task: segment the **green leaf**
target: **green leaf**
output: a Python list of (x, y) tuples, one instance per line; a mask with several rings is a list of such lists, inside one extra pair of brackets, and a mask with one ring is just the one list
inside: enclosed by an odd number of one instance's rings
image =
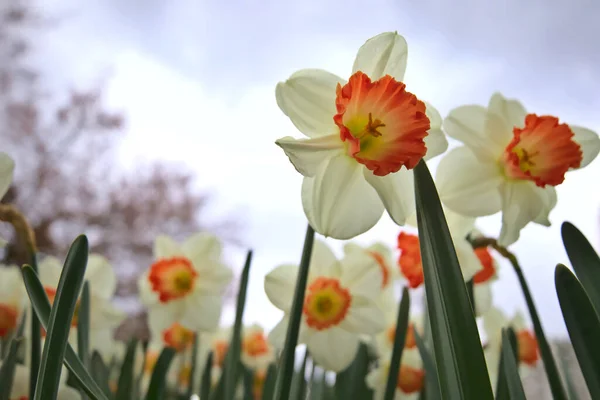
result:
[(555, 269), (555, 283), (560, 306), (575, 353), (592, 399), (600, 399), (600, 341), (600, 320), (592, 303), (583, 286), (569, 269), (560, 263)]
[(166, 388), (168, 371), (172, 361), (176, 353), (175, 349), (166, 346), (161, 352), (153, 370), (151, 378), (146, 397), (144, 398), (147, 400), (161, 400), (165, 398), (165, 390)]
[(273, 400), (275, 393), (275, 389), (277, 377), (277, 369), (275, 365), (271, 364), (268, 368), (263, 389), (262, 400)]
[[(335, 384), (336, 394), (338, 399), (349, 399), (353, 398), (362, 399), (368, 399), (372, 397), (372, 392), (366, 383), (366, 377), (369, 371), (369, 362), (370, 362), (367, 344), (361, 343), (356, 356), (351, 365), (345, 370), (337, 374)], [(305, 369), (302, 369), (302, 381), (305, 382)], [(302, 400), (305, 397), (295, 397)], [(305, 368), (305, 362), (302, 366)]]
[(394, 400), (397, 384), (397, 380), (400, 369), (402, 354), (405, 344), (406, 334), (408, 326), (410, 303), (410, 298), (408, 288), (404, 287), (400, 304), (398, 311), (393, 349), (390, 364), (384, 397), (384, 400)]
[[(78, 355), (86, 368), (90, 368), (89, 349), (90, 309), (90, 305), (89, 282), (86, 281), (83, 286), (79, 307), (77, 326)], [(82, 392), (82, 400), (87, 400), (87, 396)]]
[(57, 288), (55, 300), (50, 313), (46, 338), (43, 350), (34, 399), (39, 400), (51, 398), (56, 398), (59, 388), (61, 372), (73, 316), (82, 285), (87, 264), (88, 252), (88, 242), (85, 236), (81, 234), (73, 243), (67, 255)]
[[(508, 383), (505, 371), (505, 363), (503, 354), (501, 348), (500, 356), (498, 364), (498, 372), (496, 392), (496, 400), (509, 400), (512, 398), (509, 390)], [(513, 329), (509, 327), (505, 329), (510, 340), (511, 349), (515, 360), (519, 359), (518, 358), (518, 342), (515, 334)], [(505, 342), (500, 345), (505, 347)]]
[(10, 343), (8, 353), (3, 359), (0, 369), (0, 393), (0, 400), (9, 400), (12, 388), (16, 368), (18, 351), (24, 339), (23, 334), (27, 314), (25, 311), (23, 314), (17, 331)]
[(195, 379), (196, 371), (197, 357), (199, 342), (199, 333), (195, 332), (192, 346), (191, 367), (190, 375), (187, 392), (186, 397), (188, 400), (194, 393)]
[(244, 396), (244, 400), (254, 400), (253, 387), (254, 389), (254, 375), (253, 371), (249, 369), (242, 365), (241, 364), (239, 368), (243, 370), (243, 378)]
[(417, 347), (420, 354), (425, 372), (425, 385), (427, 396), (427, 400), (436, 400), (441, 399), (441, 395), (437, 370), (435, 362), (432, 357), (431, 354), (425, 345), (424, 341), (415, 329), (413, 331)]
[[(30, 389), (29, 393), (35, 393), (35, 390), (37, 382), (37, 378), (41, 357), (42, 350), (41, 341), (41, 334), (32, 334), (30, 338), (30, 364), (29, 362), (30, 369)], [(31, 319), (31, 332), (41, 332), (41, 324), (34, 306), (32, 306)], [(31, 264), (30, 268), (37, 274), (38, 271), (37, 254), (30, 249)], [(48, 317), (50, 313), (50, 305), (48, 308)]]
[(110, 381), (110, 372), (107, 366), (104, 362), (101, 356), (98, 351), (93, 351), (91, 356), (90, 365), (90, 371), (92, 376), (104, 393), (108, 398), (112, 398), (113, 394), (110, 388), (109, 379)]
[(414, 170), (418, 226), (426, 294), (438, 373), (442, 398), (456, 400), (469, 399), (480, 400), (493, 399), (493, 395), (478, 331), (461, 270), (435, 185), (425, 162), (421, 161)]
[(306, 396), (306, 389), (307, 385), (306, 378), (306, 369), (307, 361), (309, 357), (309, 352), (307, 348), (306, 349), (304, 355), (302, 364), (299, 371), (295, 374), (292, 383), (292, 393), (291, 400), (304, 400)]
[(211, 382), (213, 359), (213, 352), (210, 352), (208, 355), (201, 379), (201, 385), (200, 400), (208, 400), (210, 396), (211, 388)]
[[(34, 310), (42, 326), (46, 329), (49, 321), (51, 310), (51, 306), (43, 286), (40, 281), (36, 273), (31, 266), (26, 265), (21, 270), (26, 288)], [(67, 344), (65, 356), (65, 364), (80, 387), (86, 391), (86, 394), (94, 399), (107, 399), (107, 398), (88, 372), (71, 346)]]
[(135, 356), (139, 342), (135, 339), (131, 339), (128, 343), (123, 363), (121, 367), (117, 388), (115, 399), (118, 400), (128, 400), (133, 398), (135, 385), (134, 373), (135, 363)]
[(225, 387), (225, 400), (233, 400), (237, 388), (238, 376), (240, 361), (242, 322), (246, 299), (247, 288), (249, 276), (249, 272), (252, 259), (252, 251), (248, 251), (244, 268), (241, 277), (240, 285), (237, 299), (236, 316), (233, 329), (232, 337), (225, 362), (225, 366), (223, 371)]
[(600, 312), (600, 258), (592, 246), (583, 234), (572, 224), (568, 222), (564, 222), (561, 228), (562, 240), (569, 259), (574, 270), (585, 290), (595, 306), (596, 310)]
[(508, 389), (509, 397), (512, 400), (526, 400), (524, 391), (519, 374), (519, 368), (515, 356), (515, 351), (509, 338), (507, 330), (503, 329), (502, 336), (502, 352), (501, 356), (503, 360), (503, 370)]
[(295, 351), (297, 345), (306, 288), (315, 233), (312, 227), (308, 225), (305, 237), (304, 245), (296, 283), (290, 315), (290, 319), (286, 334), (286, 339), (282, 353), (275, 391), (277, 400), (288, 400), (290, 396), (291, 383), (294, 371)]

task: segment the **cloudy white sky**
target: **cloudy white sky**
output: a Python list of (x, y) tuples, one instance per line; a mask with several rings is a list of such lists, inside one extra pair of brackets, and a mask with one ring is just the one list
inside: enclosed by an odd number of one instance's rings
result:
[[(410, 91), (435, 105), (443, 115), (454, 107), (468, 103), (486, 104), (494, 90), (521, 99), (531, 112), (556, 114), (564, 120), (600, 131), (600, 24), (600, 5), (592, 0), (564, 0), (483, 2), (474, 0), (374, 1), (194, 0), (47, 0), (40, 3), (44, 11), (64, 17), (59, 27), (48, 32), (38, 54), (57, 88), (72, 84), (84, 87), (108, 78), (108, 104), (127, 113), (128, 129), (121, 154), (124, 165), (132, 165), (131, 160), (158, 158), (184, 163), (196, 171), (200, 188), (214, 190), (220, 203), (216, 211), (236, 209), (246, 215), (245, 241), (256, 251), (246, 320), (259, 320), (271, 327), (280, 316), (262, 293), (263, 275), (280, 262), (298, 262), (306, 223), (300, 201), (300, 177), (274, 142), (278, 137), (299, 134), (275, 104), (274, 85), (302, 67), (323, 68), (347, 77), (357, 49), (366, 39), (384, 31), (396, 30), (408, 39), (409, 55), (406, 82)], [(559, 190), (559, 204), (551, 215), (552, 228), (529, 226), (513, 249), (522, 262), (548, 333), (555, 336), (566, 333), (554, 293), (553, 272), (556, 262), (568, 262), (560, 240), (560, 222), (570, 220), (599, 245), (600, 160), (586, 169), (571, 174)], [(495, 288), (495, 302), (509, 311), (525, 306), (511, 270), (505, 267)], [(385, 215), (374, 230), (356, 239), (365, 244), (378, 239), (393, 245), (399, 230)], [(490, 235), (499, 233), (499, 215), (481, 220), (481, 228)], [(234, 249), (231, 258), (241, 266), (244, 252)], [(339, 251), (343, 243), (330, 241)]]

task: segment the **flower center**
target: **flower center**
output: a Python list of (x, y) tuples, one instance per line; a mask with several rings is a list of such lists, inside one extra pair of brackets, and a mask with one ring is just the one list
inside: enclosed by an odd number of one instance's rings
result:
[(488, 281), (495, 276), (496, 273), (492, 256), (487, 248), (482, 247), (474, 249), (476, 255), (480, 261), (483, 269), (478, 272), (474, 275), (473, 280), (474, 284), (478, 284), (483, 283)]
[(192, 291), (196, 283), (197, 275), (190, 260), (184, 257), (176, 257), (159, 259), (151, 266), (148, 278), (153, 291), (157, 293), (161, 302), (168, 302), (172, 300), (183, 298)]
[(178, 323), (174, 323), (173, 325), (163, 332), (163, 340), (166, 346), (171, 347), (175, 349), (179, 352), (184, 350), (190, 347), (194, 340), (194, 332), (184, 327)]
[(397, 381), (397, 388), (401, 390), (404, 393), (409, 394), (413, 393), (420, 392), (423, 386), (424, 380), (424, 371), (420, 369), (413, 368), (405, 365), (401, 365)]
[(423, 283), (424, 279), (421, 256), (420, 253), (420, 244), (418, 236), (401, 232), (398, 237), (398, 248), (401, 252), (398, 262), (399, 267), (402, 274), (407, 280), (409, 287), (413, 288), (417, 288)]
[(16, 327), (17, 323), (18, 315), (18, 311), (16, 307), (9, 305), (0, 303), (0, 338), (4, 337), (9, 333)]
[(308, 287), (303, 309), (306, 318), (306, 322), (308, 326), (317, 330), (322, 330), (339, 324), (344, 319), (349, 308), (352, 298), (348, 290), (340, 285), (339, 280), (331, 278), (319, 277), (312, 282)]
[(531, 366), (535, 365), (539, 358), (538, 351), (538, 347), (537, 340), (531, 331), (523, 330), (519, 332), (518, 331), (517, 336), (519, 361), (520, 361)]
[(218, 366), (222, 366), (224, 362), (226, 354), (228, 350), (229, 343), (224, 340), (218, 340), (213, 343), (213, 365)]
[(538, 116), (534, 114), (528, 114), (525, 120), (525, 128), (513, 128), (513, 139), (506, 148), (503, 157), (502, 162), (506, 176), (513, 179), (530, 180), (535, 182), (537, 186), (542, 187), (548, 185), (555, 186), (563, 182), (565, 174), (569, 169), (579, 167), (582, 160), (582, 152), (580, 147), (573, 139), (574, 134), (567, 124), (560, 124), (558, 118), (550, 116)]
[(256, 357), (265, 354), (269, 352), (269, 345), (267, 341), (266, 336), (261, 332), (256, 332), (248, 335), (243, 339), (242, 346), (243, 351), (251, 357)]
[(389, 270), (385, 259), (382, 255), (374, 251), (369, 251), (369, 253), (375, 260), (380, 268), (380, 269), (382, 273), (382, 288), (386, 288), (389, 284), (390, 276)]
[(343, 86), (338, 84), (336, 92), (336, 103), (337, 113), (334, 117), (334, 121), (340, 130), (340, 137), (347, 145), (348, 155), (371, 170), (376, 176), (383, 176), (398, 171), (403, 165), (408, 169), (414, 168), (427, 151), (424, 140), (430, 127), (430, 122), (425, 112), (425, 104), (410, 93), (405, 90), (405, 84), (387, 75), (374, 82), (363, 72), (359, 71), (351, 76), (347, 84)]
[[(405, 338), (405, 348), (411, 349), (416, 347), (416, 342), (414, 332), (414, 325), (411, 321), (408, 326)], [(386, 337), (389, 345), (393, 347), (395, 340), (396, 329), (396, 325), (394, 324), (387, 329), (386, 333)]]

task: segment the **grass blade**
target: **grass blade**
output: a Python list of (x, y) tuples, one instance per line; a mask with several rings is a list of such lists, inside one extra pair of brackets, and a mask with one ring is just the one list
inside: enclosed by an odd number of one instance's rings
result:
[[(361, 343), (355, 359), (351, 365), (345, 370), (338, 374), (336, 378), (335, 386), (337, 398), (342, 399), (349, 399), (353, 398), (362, 399), (367, 399), (372, 397), (372, 392), (366, 383), (366, 377), (369, 371), (369, 365), (370, 359), (367, 344)], [(306, 358), (305, 358), (300, 375), (300, 380), (304, 386), (298, 392), (296, 399), (305, 399), (305, 374)]]
[(400, 304), (398, 311), (394, 343), (386, 387), (384, 398), (384, 400), (394, 400), (397, 384), (397, 380), (400, 369), (402, 354), (405, 345), (406, 333), (408, 328), (408, 324), (410, 304), (410, 298), (408, 288), (404, 287)]
[[(32, 334), (30, 340), (31, 340), (30, 359), (30, 389), (29, 393), (34, 394), (37, 382), (37, 378), (41, 357), (42, 350), (41, 341), (41, 334)], [(37, 313), (32, 305), (31, 320), (31, 332), (41, 332), (41, 325)], [(31, 258), (31, 267), (36, 274), (38, 273), (37, 253), (33, 251), (30, 252)], [(48, 310), (48, 315), (49, 313), (50, 307)]]
[(107, 397), (112, 398), (113, 394), (110, 388), (109, 379), (110, 381), (110, 372), (108, 366), (104, 362), (101, 356), (97, 351), (93, 351), (90, 362), (90, 371), (92, 376), (103, 392)]
[(515, 356), (515, 350), (509, 338), (508, 331), (503, 328), (502, 337), (502, 347), (501, 354), (503, 366), (503, 371), (507, 386), (510, 400), (525, 400), (526, 399), (519, 373), (519, 368)]
[(429, 351), (426, 347), (424, 341), (415, 328), (413, 331), (418, 350), (423, 361), (423, 365), (425, 372), (425, 385), (427, 397), (427, 400), (436, 400), (441, 399), (441, 395), (437, 370), (436, 365)]
[(600, 341), (600, 320), (592, 303), (583, 286), (571, 271), (563, 265), (559, 264), (555, 271), (555, 283), (560, 306), (571, 341), (589, 391), (593, 399), (600, 398)]
[(18, 351), (23, 341), (23, 334), (27, 313), (24, 311), (20, 324), (16, 333), (10, 343), (8, 352), (2, 360), (2, 364), (0, 368), (0, 392), (0, 400), (9, 400), (12, 388), (16, 368)]
[(145, 400), (161, 400), (165, 398), (166, 382), (168, 371), (172, 361), (176, 353), (175, 349), (166, 346), (161, 352), (153, 370), (153, 371)]
[(72, 244), (65, 261), (58, 285), (54, 304), (51, 310), (49, 319), (46, 339), (44, 344), (34, 399), (39, 400), (51, 398), (56, 398), (58, 391), (64, 358), (73, 316), (83, 283), (88, 257), (88, 242), (86, 236), (80, 235)]
[[(498, 363), (498, 374), (496, 386), (496, 400), (508, 400), (512, 398), (509, 390), (508, 383), (505, 371), (505, 363), (504, 358), (501, 347), (500, 357)], [(513, 329), (509, 327), (506, 330), (508, 336), (515, 361), (518, 357), (518, 342), (515, 334)], [(505, 344), (501, 342), (501, 346), (505, 346)]]
[(90, 305), (89, 282), (85, 282), (82, 290), (79, 308), (77, 326), (77, 332), (78, 354), (84, 365), (89, 368), (90, 364), (89, 355), (89, 340), (90, 318)]
[(277, 378), (277, 370), (274, 364), (272, 364), (268, 367), (267, 374), (265, 380), (262, 397), (262, 400), (273, 400), (275, 394), (275, 390)]
[(132, 339), (128, 343), (125, 356), (121, 367), (115, 399), (118, 400), (128, 400), (133, 398), (135, 385), (134, 372), (135, 355), (138, 347), (138, 342), (136, 339)]
[(211, 386), (211, 382), (213, 359), (213, 352), (210, 352), (207, 358), (205, 366), (202, 375), (201, 381), (201, 385), (200, 400), (207, 400), (210, 398)]
[(291, 384), (294, 372), (294, 368), (295, 350), (297, 345), (303, 306), (308, 276), (310, 262), (315, 233), (312, 227), (308, 225), (305, 238), (292, 305), (290, 316), (290, 321), (287, 329), (285, 342), (281, 357), (281, 361), (277, 379), (275, 391), (277, 400), (285, 400), (289, 399), (290, 395)]
[(435, 185), (425, 162), (421, 161), (414, 170), (418, 227), (428, 309), (430, 318), (433, 341), (442, 398), (457, 400), (480, 400), (493, 399), (493, 395), (477, 327), (460, 267)]

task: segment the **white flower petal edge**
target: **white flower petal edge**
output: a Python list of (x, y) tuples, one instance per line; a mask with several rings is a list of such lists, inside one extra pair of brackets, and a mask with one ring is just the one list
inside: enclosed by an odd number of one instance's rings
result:
[(429, 103), (425, 102), (426, 108), (426, 114), (430, 121), (430, 129), (424, 140), (427, 148), (427, 152), (424, 158), (427, 161), (445, 152), (448, 148), (448, 142), (445, 134), (442, 129), (442, 119), (438, 111)]
[(154, 257), (157, 259), (162, 258), (166, 258), (183, 255), (183, 252), (180, 245), (174, 240), (170, 237), (166, 235), (159, 235), (155, 238), (154, 245)]
[(345, 84), (345, 80), (333, 74), (321, 69), (304, 69), (294, 73), (287, 81), (278, 83), (276, 87), (276, 98), (278, 106), (290, 119), (299, 131), (309, 137), (315, 137), (340, 132), (332, 119), (337, 112), (335, 103), (337, 83)]
[(275, 268), (265, 276), (264, 287), (267, 296), (273, 305), (284, 312), (290, 312), (298, 271), (298, 266), (290, 264), (285, 264)]
[(362, 71), (366, 74), (374, 81), (379, 79), (386, 75), (390, 75), (398, 81), (403, 81), (407, 63), (407, 56), (408, 50), (406, 40), (396, 32), (387, 32), (378, 35), (367, 40), (359, 49), (353, 65), (352, 72)]
[(335, 156), (344, 151), (344, 144), (338, 133), (309, 139), (295, 139), (288, 136), (277, 140), (276, 144), (282, 148), (297, 171), (304, 176), (313, 177), (317, 171), (320, 164), (327, 159)]
[(346, 368), (354, 359), (359, 347), (359, 337), (354, 333), (348, 332), (338, 327), (335, 327), (321, 331), (312, 331), (307, 337), (307, 346), (312, 356), (317, 363), (324, 368), (331, 371), (338, 372)]
[(586, 166), (597, 157), (600, 151), (600, 138), (595, 132), (583, 127), (569, 125), (574, 134), (573, 140), (579, 144), (583, 153), (583, 158), (581, 164), (579, 168), (582, 168)]
[(9, 157), (7, 153), (0, 152), (0, 200), (5, 195), (9, 188), (12, 182), (15, 166), (15, 164), (11, 157)]
[(404, 168), (395, 173), (384, 176), (376, 176), (366, 168), (363, 170), (366, 181), (375, 189), (388, 213), (394, 222), (399, 225), (404, 225), (408, 216), (415, 212), (416, 208), (414, 193), (414, 185), (413, 187), (414, 177), (413, 172), (405, 169)]
[[(510, 133), (514, 127), (522, 128), (525, 123), (525, 119), (527, 112), (523, 105), (518, 101), (514, 99), (506, 99), (501, 93), (497, 92), (491, 96), (488, 106), (488, 111), (493, 113), (503, 118)], [(506, 144), (510, 141), (509, 135)]]
[(473, 285), (473, 292), (475, 300), (476, 314), (477, 316), (481, 316), (487, 313), (491, 309), (492, 305), (492, 289), (490, 283), (486, 282), (482, 283)]
[[(363, 177), (363, 167), (344, 154), (340, 154), (327, 160), (321, 164), (313, 177), (305, 177), (302, 186), (302, 201), (305, 213), (312, 227), (318, 232), (325, 236), (343, 240), (349, 239), (365, 232), (374, 226), (382, 216), (384, 207), (375, 190)], [(354, 218), (347, 218), (350, 214)]]

